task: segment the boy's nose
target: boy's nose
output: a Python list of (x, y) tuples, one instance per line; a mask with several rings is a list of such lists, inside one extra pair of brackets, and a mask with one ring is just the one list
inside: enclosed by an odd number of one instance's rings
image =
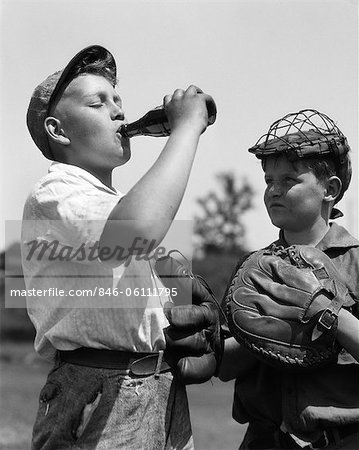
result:
[(282, 192), (282, 187), (280, 183), (273, 183), (272, 185), (268, 187), (267, 193), (272, 197), (277, 197), (281, 196)]
[(114, 104), (111, 112), (111, 116), (113, 120), (121, 120), (123, 121), (125, 117), (124, 110), (119, 106), (115, 104)]

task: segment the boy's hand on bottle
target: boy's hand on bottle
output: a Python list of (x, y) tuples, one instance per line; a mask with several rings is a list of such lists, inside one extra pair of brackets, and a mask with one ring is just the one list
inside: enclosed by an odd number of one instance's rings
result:
[(205, 93), (199, 88), (191, 84), (186, 90), (179, 89), (175, 90), (173, 94), (165, 96), (163, 104), (171, 127), (172, 133), (176, 130), (192, 130), (196, 131), (200, 134), (205, 131), (209, 122), (207, 107), (208, 104), (214, 104), (212, 97)]

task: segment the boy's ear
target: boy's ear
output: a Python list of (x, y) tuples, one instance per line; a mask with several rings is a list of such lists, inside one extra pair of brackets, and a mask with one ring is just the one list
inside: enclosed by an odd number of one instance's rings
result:
[(341, 191), (342, 187), (342, 183), (340, 179), (336, 176), (332, 176), (327, 180), (326, 185), (326, 191), (325, 200), (330, 201), (334, 201), (339, 195)]
[(68, 145), (70, 144), (70, 140), (67, 136), (61, 125), (61, 121), (58, 119), (54, 117), (48, 117), (45, 119), (44, 126), (45, 124), (45, 129), (50, 139), (51, 139), (55, 142), (62, 145)]

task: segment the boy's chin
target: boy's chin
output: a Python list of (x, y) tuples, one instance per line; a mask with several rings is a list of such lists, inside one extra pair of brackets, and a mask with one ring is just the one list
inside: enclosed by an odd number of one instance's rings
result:
[(282, 219), (274, 217), (271, 217), (271, 223), (276, 227), (280, 229), (285, 229), (288, 224), (288, 222)]
[(118, 157), (117, 166), (121, 166), (127, 163), (131, 158), (131, 151), (126, 149), (123, 153), (119, 159)]
[(128, 162), (130, 160), (131, 156), (131, 148), (129, 144), (123, 147), (123, 151), (122, 158), (124, 162), (122, 163), (124, 164)]
[(131, 153), (130, 153), (127, 155), (126, 156), (123, 160), (123, 163), (121, 164), (126, 164), (131, 158)]

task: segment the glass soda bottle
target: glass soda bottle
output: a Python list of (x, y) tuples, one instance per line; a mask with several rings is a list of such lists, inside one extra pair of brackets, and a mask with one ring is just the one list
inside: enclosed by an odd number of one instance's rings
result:
[[(171, 128), (165, 111), (161, 105), (148, 112), (141, 118), (131, 123), (125, 125), (120, 129), (121, 134), (125, 137), (131, 138), (135, 136), (147, 136), (160, 137), (169, 136), (171, 133)], [(206, 100), (208, 115), (208, 125), (212, 125), (216, 119), (217, 110), (216, 105), (213, 99)]]

